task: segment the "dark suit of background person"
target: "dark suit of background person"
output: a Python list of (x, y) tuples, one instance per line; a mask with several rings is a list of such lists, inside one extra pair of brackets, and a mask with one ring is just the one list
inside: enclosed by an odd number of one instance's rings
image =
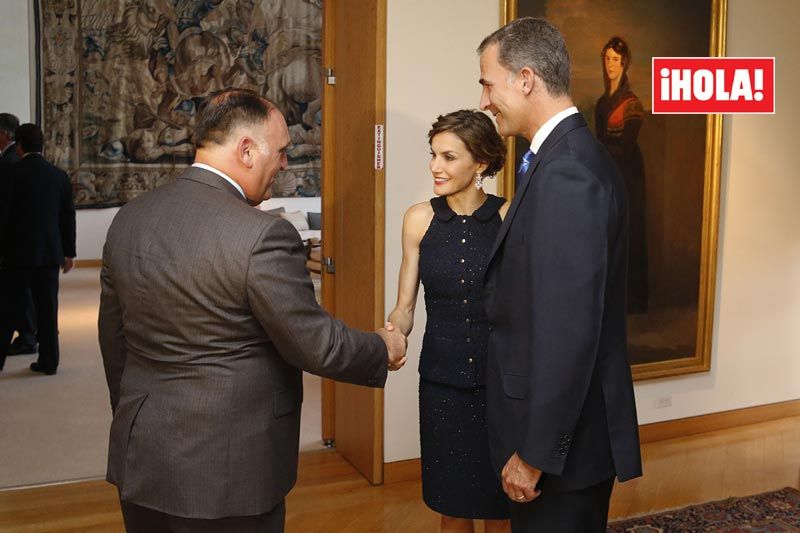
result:
[[(12, 165), (18, 162), (20, 158), (15, 148), (14, 135), (16, 130), (19, 126), (19, 121), (16, 116), (8, 113), (0, 113), (0, 217), (6, 217), (8, 214), (7, 210), (10, 202), (10, 178), (8, 174)], [(5, 218), (0, 218), (0, 227), (4, 226), (5, 222)]]
[(4, 227), (0, 229), (0, 253), (3, 263), (4, 294), (9, 296), (4, 298), (0, 330), (0, 368), (2, 368), (14, 328), (14, 320), (25, 301), (25, 291), (30, 288), (34, 304), (39, 342), (38, 361), (31, 364), (31, 369), (51, 375), (56, 373), (59, 362), (58, 327), (58, 306), (59, 266), (67, 273), (72, 267), (72, 259), (76, 254), (76, 224), (71, 182), (66, 173), (48, 162), (41, 155), (43, 136), (41, 130), (33, 124), (24, 124), (16, 130), (17, 147), (24, 155), (11, 171), (11, 200), (7, 207)]
[[(284, 499), (296, 480), (302, 393), (302, 370), (354, 384), (383, 387), (387, 376), (387, 348), (379, 335), (349, 329), (318, 306), (305, 264), (306, 255), (297, 231), (285, 220), (250, 207), (258, 202), (213, 171), (193, 166), (174, 181), (126, 204), (117, 214), (109, 230), (103, 254), (99, 326), (100, 340), (114, 415), (110, 435), (107, 481), (117, 485), (128, 531), (153, 531), (188, 519), (187, 531), (283, 531)], [(288, 132), (279, 110), (272, 108), (267, 121), (280, 121), (288, 145)], [(257, 96), (247, 91), (232, 91), (250, 105)]]
[[(626, 196), (621, 175), (603, 145), (593, 136), (568, 96), (569, 62), (565, 57), (561, 72), (566, 76), (566, 94), (554, 97), (534, 69), (520, 74), (505, 96), (523, 104), (505, 109), (499, 95), (490, 106), (481, 97), (484, 108), (499, 112), (499, 126), (513, 123), (512, 113), (526, 110), (539, 115), (534, 132), (511, 132), (529, 135), (535, 155), (527, 171), (517, 176), (516, 193), (495, 243), (484, 278), (490, 334), (487, 376), (487, 412), (492, 460), (499, 473), (508, 462), (520, 468), (542, 471), (536, 487), (542, 492), (537, 496), (526, 488), (524, 497), (508, 495), (521, 503), (510, 503), (513, 531), (605, 532), (609, 500), (615, 475), (622, 481), (641, 475), (637, 418), (626, 343), (626, 262), (628, 241)], [(559, 50), (566, 57), (563, 41), (553, 27), (534, 19), (518, 19), (513, 29), (529, 35), (542, 30), (557, 45), (542, 54), (550, 60)], [(497, 56), (497, 44), (482, 52), (482, 72)], [(505, 71), (492, 79), (505, 84)]]
[[(12, 165), (19, 161), (20, 157), (15, 148), (14, 133), (19, 124), (17, 117), (8, 113), (0, 113), (0, 212), (0, 216), (7, 216), (7, 209), (5, 203), (10, 201), (10, 181), (9, 172)], [(9, 349), (9, 355), (26, 354), (36, 353), (35, 316), (31, 294), (28, 289), (25, 296), (25, 305), (17, 311), (17, 315), (13, 325), (14, 329), (19, 334), (12, 343)], [(5, 223), (0, 219), (0, 228)], [(2, 261), (0, 256), (0, 265)]]

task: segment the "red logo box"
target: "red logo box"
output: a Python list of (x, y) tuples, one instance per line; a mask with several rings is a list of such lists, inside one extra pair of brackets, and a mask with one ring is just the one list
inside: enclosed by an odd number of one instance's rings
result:
[(740, 113), (759, 114), (775, 114), (775, 58), (663, 57), (653, 57), (652, 62), (652, 113), (657, 114), (704, 114), (715, 113), (736, 114)]

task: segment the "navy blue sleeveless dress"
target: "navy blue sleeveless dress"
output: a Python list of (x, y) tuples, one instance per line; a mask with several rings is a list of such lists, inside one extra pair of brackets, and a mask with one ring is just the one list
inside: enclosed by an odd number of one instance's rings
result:
[(488, 327), (484, 304), (482, 281), (492, 247), (501, 224), (498, 211), (505, 200), (489, 194), (484, 204), (470, 216), (458, 215), (450, 209), (444, 196), (431, 199), (434, 216), (420, 243), (419, 270), (425, 293), (427, 320), (419, 366), (420, 379), (419, 398), (423, 499), (431, 509), (447, 516), (478, 519), (508, 519), (508, 500), (490, 464), (486, 418), (485, 374), (488, 344)]

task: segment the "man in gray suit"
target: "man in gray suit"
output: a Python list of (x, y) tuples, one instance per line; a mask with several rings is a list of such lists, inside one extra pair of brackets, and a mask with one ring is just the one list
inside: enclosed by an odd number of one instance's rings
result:
[(348, 328), (318, 307), (305, 265), (305, 252), (296, 230), (285, 220), (251, 208), (268, 197), (275, 174), (287, 165), (288, 130), (282, 114), (269, 102), (249, 90), (229, 89), (208, 97), (198, 119), (196, 163), (174, 182), (130, 202), (120, 210), (109, 230), (103, 256), (99, 336), (113, 410), (107, 479), (118, 488), (127, 531), (213, 531), (217, 532), (284, 531), (284, 498), (296, 481), (302, 385), (301, 370), (355, 384), (382, 388), (388, 370), (399, 369), (405, 362), (405, 338), (397, 332), (366, 333)]

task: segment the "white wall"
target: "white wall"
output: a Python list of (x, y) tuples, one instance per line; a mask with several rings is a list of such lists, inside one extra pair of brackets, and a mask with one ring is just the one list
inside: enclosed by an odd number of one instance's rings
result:
[(31, 102), (31, 64), (28, 21), (29, 17), (29, 2), (25, 0), (4, 0), (2, 4), (2, 12), (0, 16), (0, 34), (4, 42), (0, 46), (0, 104), (0, 113), (5, 112), (11, 113), (17, 116), (21, 123), (29, 122), (32, 117)]
[(102, 258), (102, 250), (108, 229), (119, 208), (115, 207), (114, 208), (98, 209), (86, 209), (78, 210), (76, 214), (76, 247), (77, 259), (82, 260), (93, 260)]
[[(635, 387), (641, 424), (800, 398), (800, 208), (800, 181), (793, 156), (800, 105), (794, 91), (800, 84), (800, 38), (795, 26), (800, 17), (800, 3), (795, 0), (729, 0), (727, 53), (731, 56), (777, 56), (777, 111), (776, 115), (725, 117), (717, 294), (711, 371), (704, 374), (637, 383)], [(411, 204), (432, 196), (427, 168), (426, 129), (438, 113), (478, 105), (477, 64), (474, 50), (482, 37), (498, 26), (497, 2), (389, 0), (387, 95), (386, 313), (394, 306), (400, 257), (400, 231), (403, 212)], [(416, 366), (424, 327), (424, 304), (420, 295), (414, 333), (409, 344), (410, 361), (403, 371), (391, 375), (386, 391), (385, 432), (385, 458), (387, 462), (419, 457)], [(655, 410), (654, 401), (670, 395), (673, 407)]]
[[(388, 0), (387, 56), (386, 191), (386, 314), (394, 307), (401, 254), (401, 232), (403, 213), (412, 204), (428, 200), (433, 196), (432, 179), (428, 169), (429, 151), (427, 132), (439, 114), (465, 108), (477, 108), (480, 95), (478, 58), (475, 51), (482, 38), (497, 27), (499, 19), (499, 1), (486, 0), (466, 2), (462, 0)], [(409, 361), (402, 371), (391, 374), (385, 392), (385, 462), (419, 457), (417, 366), (425, 320), (423, 295), (421, 290), (413, 330), (409, 344)]]

